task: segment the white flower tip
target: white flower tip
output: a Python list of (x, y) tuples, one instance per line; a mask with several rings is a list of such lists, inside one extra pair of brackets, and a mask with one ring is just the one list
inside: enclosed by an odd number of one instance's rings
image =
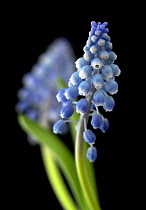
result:
[(113, 109), (109, 110), (110, 109), (106, 110), (106, 112), (110, 112), (114, 110)]
[(56, 130), (55, 132), (54, 130), (53, 133), (57, 134)]
[(66, 98), (66, 99), (70, 99), (65, 92), (64, 95)]
[(60, 114), (61, 118), (63, 118), (62, 114)]
[(62, 101), (56, 96), (57, 101), (60, 102)]
[(117, 93), (119, 91), (117, 90), (109, 93), (112, 95), (113, 95)]
[(82, 93), (79, 89), (79, 95), (86, 96), (86, 95), (83, 91)]
[(85, 79), (84, 75), (83, 74), (79, 72), (79, 76), (81, 79)]

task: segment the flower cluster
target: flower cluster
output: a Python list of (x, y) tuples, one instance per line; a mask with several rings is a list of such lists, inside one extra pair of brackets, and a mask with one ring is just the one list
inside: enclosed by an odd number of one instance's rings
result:
[[(96, 137), (92, 130), (87, 129), (87, 120), (90, 115), (91, 117), (91, 124), (94, 129), (100, 128), (99, 129), (104, 132), (108, 129), (109, 125), (108, 119), (103, 117), (103, 116), (99, 111), (99, 106), (102, 106), (105, 111), (112, 111), (115, 105), (112, 95), (118, 92), (118, 85), (116, 81), (115, 82), (115, 77), (120, 75), (120, 69), (114, 62), (117, 58), (116, 54), (112, 50), (112, 44), (109, 37), (108, 33), (109, 31), (107, 27), (107, 21), (102, 24), (99, 22), (92, 21), (88, 39), (83, 49), (84, 51), (83, 57), (79, 58), (75, 63), (77, 71), (72, 74), (69, 80), (68, 87), (60, 90), (56, 96), (58, 101), (63, 103), (68, 101), (68, 105), (62, 107), (60, 116), (63, 118), (56, 122), (53, 127), (54, 133), (62, 133), (65, 126), (65, 118), (70, 118), (76, 108), (76, 112), (85, 116), (81, 119), (84, 119), (84, 128), (83, 137), (86, 142), (90, 145), (87, 152), (87, 158), (92, 162), (96, 159), (97, 155), (97, 151), (93, 144), (95, 143)], [(79, 100), (77, 101), (74, 99), (79, 95)]]
[(59, 116), (61, 108), (61, 104), (58, 103), (56, 97), (55, 97), (59, 89), (57, 85), (57, 78), (61, 78), (67, 83), (70, 76), (75, 68), (74, 61), (75, 63), (75, 57), (71, 46), (69, 42), (64, 38), (56, 38), (48, 47), (45, 53), (40, 56), (37, 63), (35, 64), (30, 72), (24, 75), (22, 81), (24, 86), (18, 91), (18, 95), (19, 101), (16, 106), (16, 111), (19, 113), (25, 113), (29, 118), (33, 120), (37, 120), (38, 122), (46, 127), (50, 127), (52, 123), (59, 119)]

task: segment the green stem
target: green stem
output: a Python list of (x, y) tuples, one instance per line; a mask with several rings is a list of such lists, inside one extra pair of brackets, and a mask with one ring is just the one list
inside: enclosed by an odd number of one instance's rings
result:
[[(75, 145), (76, 131), (76, 127), (75, 129), (76, 124), (74, 123), (69, 123), (69, 125), (70, 129), (73, 142), (73, 145)], [(77, 121), (79, 120), (79, 114), (77, 112), (73, 112), (75, 113), (70, 117), (70, 120)]]
[[(88, 111), (85, 114), (81, 115), (78, 126), (78, 130), (76, 138), (75, 153), (75, 158), (77, 171), (79, 179), (82, 189), (83, 193), (88, 204), (89, 210), (101, 210), (100, 204), (96, 194), (92, 188), (92, 186), (90, 182), (90, 177), (87, 171), (86, 163), (85, 159), (84, 146), (85, 144), (83, 139), (84, 125), (84, 120), (85, 118), (87, 123), (88, 121), (92, 97), (93, 94), (88, 98), (89, 107)], [(92, 93), (94, 93), (95, 90), (93, 88)]]
[[(96, 181), (94, 167), (93, 163), (92, 163), (85, 157), (86, 167), (88, 172), (89, 180), (90, 178), (90, 183), (92, 187), (92, 189), (93, 189), (96, 196), (98, 197), (98, 194), (96, 185)], [(75, 141), (76, 137), (77, 129), (75, 129), (75, 126), (77, 126), (73, 123), (69, 123), (71, 134), (73, 141), (75, 147)], [(75, 112), (74, 113), (71, 117), (70, 119), (72, 120), (79, 121), (79, 114)], [(88, 145), (84, 142), (85, 145), (84, 150), (84, 157), (85, 155), (86, 157), (86, 153)]]
[(44, 164), (45, 169), (51, 185), (56, 196), (62, 206), (64, 210), (76, 210), (78, 209), (71, 196), (66, 186), (58, 168), (56, 165), (56, 163), (53, 156), (51, 152), (47, 146), (41, 145), (41, 151)]

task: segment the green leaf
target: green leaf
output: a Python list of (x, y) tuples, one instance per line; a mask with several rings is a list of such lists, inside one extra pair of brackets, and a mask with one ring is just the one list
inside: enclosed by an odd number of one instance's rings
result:
[(73, 193), (75, 200), (78, 202), (79, 206), (83, 206), (84, 205), (82, 201), (82, 194), (78, 178), (75, 165), (75, 162), (72, 154), (63, 142), (59, 139), (57, 135), (53, 134), (52, 131), (47, 130), (40, 126), (37, 122), (33, 121), (30, 120), (30, 119), (23, 115), (19, 115), (18, 118), (19, 123), (24, 131), (29, 135), (34, 136), (38, 141), (41, 144), (47, 145), (51, 151), (58, 162), (63, 173)]
[(48, 146), (41, 145), (41, 152), (44, 165), (46, 172), (47, 175), (53, 190), (58, 199), (64, 210), (78, 210), (78, 208), (75, 203), (68, 190), (63, 179), (59, 169), (58, 168), (54, 157), (52, 153), (48, 147)]

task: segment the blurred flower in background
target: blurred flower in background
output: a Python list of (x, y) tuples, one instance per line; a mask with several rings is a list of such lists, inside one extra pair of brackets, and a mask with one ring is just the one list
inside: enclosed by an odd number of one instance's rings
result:
[[(59, 84), (58, 80), (60, 79), (67, 83), (71, 75), (75, 69), (75, 56), (71, 45), (67, 39), (63, 38), (56, 38), (47, 48), (46, 52), (39, 56), (37, 63), (32, 67), (32, 70), (24, 75), (22, 80), (23, 86), (18, 92), (18, 96), (19, 100), (16, 106), (16, 111), (19, 113), (24, 113), (28, 117), (33, 120), (35, 120), (45, 127), (51, 127), (54, 122), (59, 119), (60, 112), (62, 105), (56, 100), (56, 95), (59, 89), (58, 84)], [(28, 139), (30, 143), (35, 144), (34, 138), (29, 136)]]

